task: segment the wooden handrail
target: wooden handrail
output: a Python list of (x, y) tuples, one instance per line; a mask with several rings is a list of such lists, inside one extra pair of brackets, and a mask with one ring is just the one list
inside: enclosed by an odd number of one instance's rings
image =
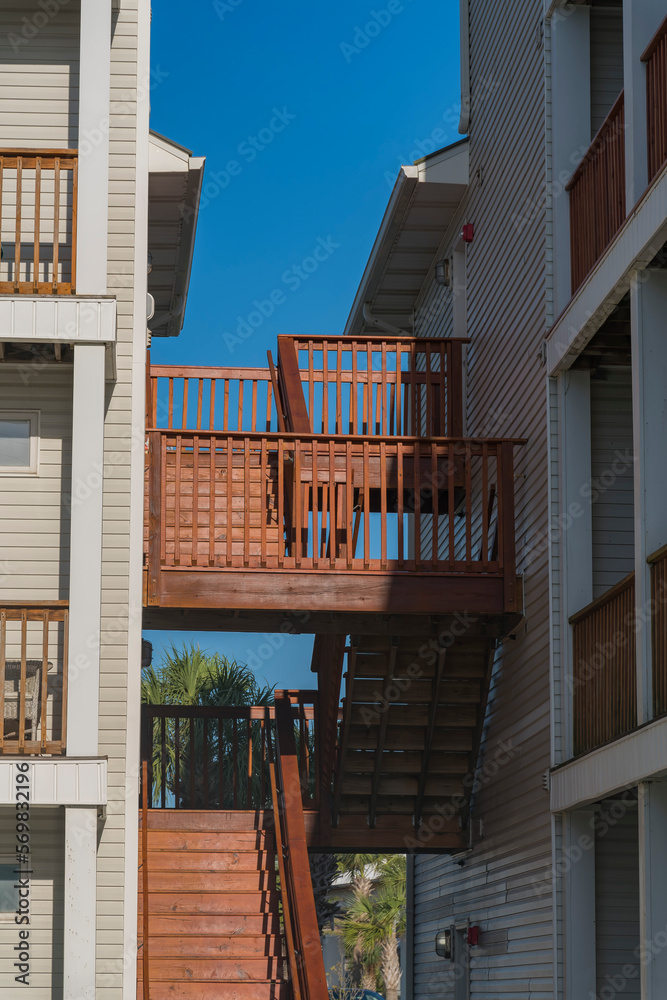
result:
[(606, 605), (614, 601), (619, 594), (627, 590), (634, 580), (634, 571), (633, 571), (620, 580), (618, 583), (580, 610), (569, 617), (569, 623), (573, 625), (577, 624), (581, 621), (592, 616), (599, 611)]
[(641, 57), (646, 66), (647, 126), (648, 179), (650, 183), (657, 175), (667, 159), (667, 16), (649, 45)]
[(276, 810), (274, 814), (274, 823), (281, 842), (284, 865), (284, 888), (281, 882), (285, 920), (290, 922), (294, 956), (290, 964), (295, 995), (303, 1000), (329, 1000), (312, 884), (302, 803), (302, 788), (293, 729), (291, 701), (288, 692), (276, 691), (276, 753), (274, 777)]
[[(366, 442), (373, 444), (385, 443), (396, 446), (397, 440), (395, 435), (327, 434), (308, 432), (301, 433), (292, 431), (276, 432), (248, 431), (226, 431), (202, 429), (188, 430), (161, 428), (149, 428), (146, 436), (157, 435), (171, 437), (208, 439), (212, 437), (220, 440), (229, 439), (257, 441), (265, 440), (275, 442), (282, 441), (299, 441), (343, 444), (347, 442), (362, 444)], [(400, 443), (426, 445), (431, 443), (443, 446), (450, 444), (469, 444), (474, 448), (480, 449), (485, 444), (494, 446), (504, 444), (523, 447), (527, 442), (528, 438), (471, 438), (460, 436), (432, 436), (426, 437), (407, 435), (400, 437)]]
[[(0, 754), (63, 754), (66, 748), (68, 649), (68, 601), (41, 601), (19, 602), (13, 601), (0, 603)], [(7, 712), (8, 706), (15, 703), (16, 711)]]
[[(13, 245), (13, 257), (6, 254), (4, 262), (0, 267), (0, 293), (21, 294), (74, 294), (76, 286), (77, 199), (78, 189), (78, 151), (73, 149), (32, 149), (0, 148), (0, 227), (5, 246)], [(68, 275), (66, 258), (68, 249), (70, 258)], [(25, 243), (30, 247), (24, 255)], [(71, 187), (67, 179), (71, 173)]]
[(571, 294), (578, 290), (622, 225), (626, 216), (625, 163), (625, 146), (624, 141), (625, 113), (624, 94), (622, 91), (566, 187), (570, 197)]

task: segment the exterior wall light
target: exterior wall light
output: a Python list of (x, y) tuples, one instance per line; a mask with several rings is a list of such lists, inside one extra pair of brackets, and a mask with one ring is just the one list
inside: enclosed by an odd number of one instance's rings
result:
[(435, 940), (435, 948), (437, 956), (453, 962), (453, 931), (451, 927), (437, 932)]
[(449, 258), (444, 258), (436, 263), (435, 268), (435, 282), (440, 285), (448, 288), (451, 283), (451, 263)]

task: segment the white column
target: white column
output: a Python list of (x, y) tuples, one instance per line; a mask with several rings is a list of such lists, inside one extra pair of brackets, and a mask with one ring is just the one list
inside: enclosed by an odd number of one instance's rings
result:
[(596, 994), (595, 877), (594, 814), (592, 810), (578, 810), (565, 816), (564, 830), (565, 904), (565, 995), (568, 1000), (588, 1000)]
[(95, 756), (98, 750), (99, 682), (101, 611), (102, 536), (102, 504), (104, 453), (105, 345), (77, 345), (74, 349), (74, 364), (70, 549), (69, 675), (67, 698), (67, 753), (72, 756)]
[(565, 758), (572, 755), (572, 719), (573, 687), (569, 681), (573, 674), (571, 626), (568, 619), (593, 600), (592, 544), (592, 507), (590, 498), (591, 458), (590, 374), (586, 371), (569, 371), (560, 376), (560, 464), (561, 498), (560, 523), (562, 575), (561, 626), (563, 638), (563, 677), (564, 681), (563, 702), (565, 721)]
[(67, 807), (65, 811), (65, 883), (64, 918), (64, 1000), (95, 1000), (96, 901), (97, 808)]
[[(651, 598), (649, 556), (667, 542), (667, 464), (665, 460), (667, 436), (667, 406), (665, 394), (667, 383), (667, 271), (647, 270), (637, 273), (631, 285), (631, 314), (633, 397), (633, 430), (635, 465), (634, 484), (635, 518), (635, 591), (636, 605), (644, 618), (648, 618)], [(652, 660), (650, 620), (636, 633), (638, 718), (640, 724), (652, 719)]]
[(552, 16), (551, 26), (552, 74), (551, 84), (552, 142), (553, 236), (554, 244), (554, 311), (557, 316), (571, 298), (569, 199), (565, 187), (591, 141), (590, 89), (590, 8), (583, 6), (575, 8), (557, 9)]
[(639, 784), (639, 848), (640, 870), (640, 941), (645, 950), (645, 956), (641, 962), (641, 1000), (653, 1000), (667, 996), (667, 850), (667, 782), (653, 782)]
[(628, 212), (633, 207), (648, 185), (647, 148), (646, 66), (641, 61), (641, 56), (658, 29), (665, 15), (665, 0), (624, 0), (623, 8), (624, 38), (625, 143), (626, 153), (626, 195)]
[(105, 294), (107, 289), (109, 153), (111, 0), (81, 0), (79, 86), (79, 164), (77, 210), (77, 266), (76, 289), (79, 294)]

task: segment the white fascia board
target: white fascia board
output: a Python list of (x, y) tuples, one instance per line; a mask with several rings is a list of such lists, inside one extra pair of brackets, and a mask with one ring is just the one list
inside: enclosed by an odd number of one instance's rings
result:
[(27, 765), (28, 785), (22, 782), (20, 786), (29, 788), (31, 806), (107, 806), (107, 759), (103, 758), (31, 757), (0, 757), (0, 806), (16, 804), (17, 774), (17, 764), (23, 768)]
[(18, 343), (66, 343), (114, 344), (116, 339), (116, 297), (88, 297), (82, 296), (62, 297), (28, 296), (0, 296), (0, 341)]
[(419, 166), (408, 165), (401, 167), (391, 195), (352, 306), (344, 331), (344, 336), (352, 335), (356, 324), (361, 316), (364, 304), (369, 299), (371, 282), (378, 279), (384, 268), (385, 260), (392, 247), (419, 180)]
[(551, 812), (561, 812), (579, 808), (634, 786), (640, 782), (664, 777), (667, 772), (667, 718), (662, 718), (583, 757), (551, 771)]
[(646, 267), (667, 240), (667, 166), (630, 214), (612, 243), (600, 259), (591, 273), (552, 327), (546, 341), (548, 373), (553, 376), (568, 369), (629, 289), (632, 276), (636, 271)]
[(447, 148), (435, 152), (415, 162), (415, 164), (419, 169), (419, 183), (436, 183), (446, 185), (467, 187), (469, 183), (469, 142), (467, 138), (463, 138)]

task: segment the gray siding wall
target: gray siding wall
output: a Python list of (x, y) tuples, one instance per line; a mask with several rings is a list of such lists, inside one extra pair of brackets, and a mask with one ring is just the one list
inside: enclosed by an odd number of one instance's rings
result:
[[(467, 311), (468, 321), (467, 422), (470, 435), (526, 437), (529, 443), (517, 452), (516, 510), (519, 569), (524, 575), (526, 618), (514, 641), (505, 641), (497, 656), (489, 701), (481, 767), (482, 782), (472, 811), (473, 848), (460, 867), (456, 860), (425, 856), (415, 858), (415, 1000), (455, 997), (450, 971), (434, 952), (434, 935), (441, 926), (468, 919), (481, 927), (481, 946), (471, 949), (470, 996), (476, 998), (552, 997), (554, 952), (551, 886), (551, 818), (541, 776), (550, 764), (547, 439), (544, 371), (536, 356), (544, 335), (546, 312), (546, 235), (543, 193), (545, 180), (544, 54), (540, 30), (543, 5), (539, 0), (520, 0), (509, 19), (502, 5), (486, 0), (470, 0), (472, 114), (470, 146), (470, 177), (482, 168), (483, 184), (472, 183), (463, 214), (475, 223), (475, 240), (467, 249)], [(500, 741), (508, 741), (521, 750), (499, 767), (494, 760)]]
[(623, 58), (623, 10), (611, 10), (593, 7), (590, 12), (591, 66), (591, 125), (592, 137), (597, 133), (624, 87)]
[[(595, 840), (596, 920), (596, 947), (597, 989), (602, 997), (610, 990), (610, 981), (618, 983), (618, 977), (625, 966), (635, 966), (635, 977), (620, 976), (626, 981), (622, 991), (623, 998), (639, 997), (641, 993), (637, 951), (640, 941), (639, 861), (638, 818), (636, 808), (631, 808), (616, 821), (600, 823)], [(604, 806), (613, 818), (615, 809), (623, 810), (623, 803), (606, 802)]]
[(593, 495), (592, 512), (593, 552), (593, 595), (596, 599), (634, 570), (633, 430), (632, 421), (632, 392), (630, 368), (606, 368), (600, 370), (600, 377), (591, 378), (591, 458)]
[[(30, 986), (15, 983), (13, 963), (16, 959), (13, 950), (19, 942), (17, 925), (10, 919), (0, 916), (0, 1000), (15, 1000), (20, 996), (33, 1000), (62, 1000), (62, 952), (63, 948), (62, 923), (64, 892), (64, 811), (60, 809), (33, 809), (31, 813), (31, 866), (34, 872), (30, 878)], [(3, 862), (10, 862), (15, 842), (16, 814), (13, 808), (0, 808), (0, 856)]]
[(62, 496), (63, 486), (68, 493), (71, 471), (72, 368), (67, 365), (41, 364), (37, 363), (18, 365), (0, 364), (0, 410), (37, 411), (39, 415), (39, 466), (37, 475), (0, 475), (0, 600), (47, 600), (66, 599), (68, 595), (69, 539), (69, 509)]

